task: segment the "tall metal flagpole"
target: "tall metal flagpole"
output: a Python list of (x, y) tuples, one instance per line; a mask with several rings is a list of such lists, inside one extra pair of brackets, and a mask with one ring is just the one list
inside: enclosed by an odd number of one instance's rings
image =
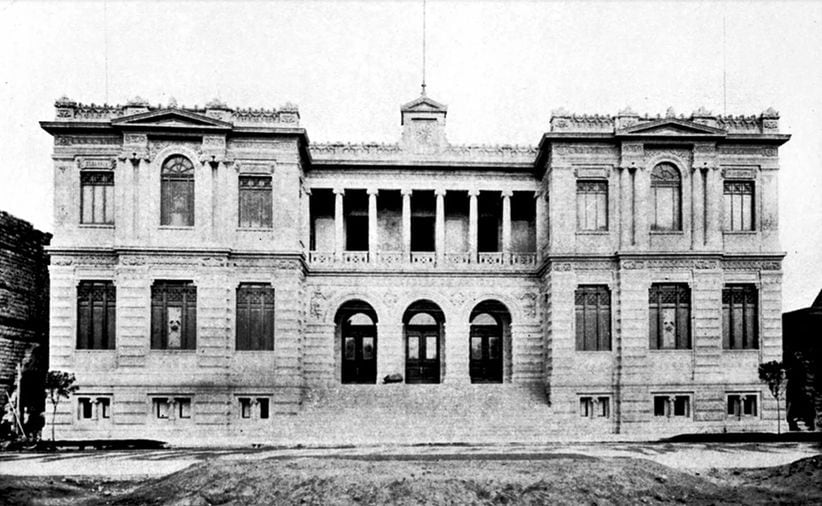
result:
[(423, 25), (422, 50), (422, 76), (421, 95), (426, 96), (426, 0), (423, 0), (423, 12), (422, 21)]

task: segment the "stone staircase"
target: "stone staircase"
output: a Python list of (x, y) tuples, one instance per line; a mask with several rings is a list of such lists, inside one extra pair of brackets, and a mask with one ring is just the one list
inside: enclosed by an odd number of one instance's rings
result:
[(280, 425), (278, 435), (294, 444), (413, 444), (535, 442), (556, 439), (559, 428), (546, 401), (543, 386), (539, 384), (396, 385), (341, 385), (309, 391), (300, 412)]

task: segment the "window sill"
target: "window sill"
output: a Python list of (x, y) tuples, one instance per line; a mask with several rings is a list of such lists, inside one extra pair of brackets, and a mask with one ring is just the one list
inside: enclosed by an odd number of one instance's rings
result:
[(659, 349), (649, 348), (649, 352), (667, 353), (688, 352), (692, 352), (693, 350), (692, 348), (680, 349)]
[(152, 353), (169, 353), (173, 354), (186, 353), (196, 353), (197, 349), (150, 349), (149, 352)]
[(740, 353), (747, 354), (758, 353), (759, 349), (757, 348), (745, 349), (733, 349), (723, 348), (722, 351), (724, 353)]
[(605, 229), (607, 230), (577, 230), (576, 233), (578, 235), (593, 235), (597, 236), (610, 235), (610, 230)]
[(106, 224), (84, 223), (80, 223), (77, 227), (84, 229), (114, 229), (116, 225), (112, 224)]
[(75, 348), (76, 353), (77, 352), (81, 352), (86, 353), (86, 352), (95, 353), (112, 353), (116, 352), (116, 349), (91, 349), (79, 348)]
[(650, 230), (650, 234), (653, 235), (669, 235), (684, 236), (684, 231), (680, 230)]
[(191, 231), (195, 230), (195, 226), (176, 226), (164, 225), (160, 225), (159, 228), (161, 230), (165, 230), (186, 231)]
[(237, 227), (237, 232), (273, 232), (274, 229), (271, 227), (264, 228), (248, 227)]
[(754, 236), (758, 234), (758, 230), (722, 230), (723, 234), (728, 235)]
[(237, 353), (245, 354), (250, 353), (260, 353), (273, 354), (275, 350), (236, 350), (235, 348), (234, 352)]
[(613, 354), (613, 350), (575, 350), (575, 353), (588, 354), (612, 355)]

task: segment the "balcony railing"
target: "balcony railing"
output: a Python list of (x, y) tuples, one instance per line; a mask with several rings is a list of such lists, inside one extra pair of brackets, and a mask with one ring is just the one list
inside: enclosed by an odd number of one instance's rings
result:
[(469, 252), (451, 253), (445, 253), (440, 257), (434, 252), (413, 252), (409, 254), (393, 251), (386, 251), (371, 253), (364, 251), (345, 251), (338, 254), (333, 252), (311, 251), (308, 257), (309, 266), (317, 268), (325, 268), (356, 269), (360, 267), (391, 269), (430, 269), (485, 270), (503, 268), (509, 268), (513, 270), (525, 270), (535, 268), (537, 264), (537, 253), (517, 252), (513, 253), (491, 252), (480, 252), (474, 258)]

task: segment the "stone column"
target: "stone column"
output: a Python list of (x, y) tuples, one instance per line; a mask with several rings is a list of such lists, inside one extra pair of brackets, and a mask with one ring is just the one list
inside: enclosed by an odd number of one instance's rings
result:
[(707, 249), (712, 250), (718, 250), (721, 246), (722, 231), (720, 209), (722, 194), (722, 179), (717, 167), (707, 168), (705, 185), (706, 199), (706, 235)]
[(367, 189), (368, 199), (368, 238), (369, 260), (373, 262), (375, 259), (375, 255), (378, 249), (378, 232), (377, 209), (377, 203), (378, 189), (374, 188)]
[(450, 384), (465, 384), (470, 383), (469, 364), (469, 345), (468, 341), (469, 329), (467, 323), (460, 322), (452, 323), (443, 324), (444, 355), (441, 359), (441, 364), (444, 364), (444, 377), (443, 382)]
[(534, 192), (535, 204), (535, 238), (537, 261), (541, 261), (543, 257), (543, 249), (546, 244), (546, 239), (545, 234), (547, 227), (545, 212), (545, 200), (543, 190)]
[(644, 250), (649, 246), (650, 234), (649, 236), (650, 226), (649, 219), (652, 214), (650, 206), (651, 201), (650, 172), (639, 167), (637, 170), (633, 170), (633, 203), (634, 215), (632, 220), (633, 224), (633, 245)]
[(705, 245), (705, 219), (703, 178), (702, 171), (698, 168), (692, 169), (692, 192), (691, 190), (692, 198), (691, 204), (692, 214), (692, 228), (691, 232), (692, 238), (692, 249), (696, 250), (703, 249)]
[(437, 262), (440, 266), (443, 262), (445, 246), (445, 228), (444, 205), (444, 201), (446, 190), (442, 189), (436, 189), (435, 192), (436, 199), (435, 218), (435, 247)]
[(335, 195), (335, 212), (334, 216), (335, 220), (335, 255), (338, 261), (342, 258), (342, 254), (344, 250), (344, 246), (343, 242), (344, 238), (343, 233), (343, 212), (344, 208), (343, 205), (344, 189), (340, 188), (334, 188), (333, 191)]
[(512, 196), (512, 190), (502, 190), (502, 251), (506, 261), (510, 258), (511, 248), (511, 207), (510, 200)]
[(135, 171), (133, 171), (131, 162), (126, 158), (120, 158), (118, 159), (114, 174), (115, 183), (114, 187), (115, 197), (115, 203), (120, 204), (115, 206), (115, 236), (118, 244), (133, 244), (137, 242), (133, 240), (133, 217), (137, 210), (133, 206), (133, 200), (132, 193), (136, 190), (133, 178)]
[(631, 180), (630, 169), (626, 167), (619, 167), (619, 193), (620, 245), (621, 250), (629, 248), (632, 243), (632, 229), (633, 223), (631, 185)]
[(302, 213), (303, 211), (303, 230), (302, 230), (304, 246), (304, 250), (306, 253), (306, 259), (308, 259), (311, 248), (311, 230), (312, 226), (311, 221), (311, 188), (307, 187), (303, 187), (303, 193), (304, 199)]
[(402, 199), (402, 233), (403, 255), (404, 261), (406, 262), (410, 260), (411, 243), (411, 201), (412, 189), (401, 189)]
[(475, 189), (468, 190), (469, 200), (469, 242), (470, 262), (474, 264), (477, 260), (478, 244), (478, 199), (479, 191)]

